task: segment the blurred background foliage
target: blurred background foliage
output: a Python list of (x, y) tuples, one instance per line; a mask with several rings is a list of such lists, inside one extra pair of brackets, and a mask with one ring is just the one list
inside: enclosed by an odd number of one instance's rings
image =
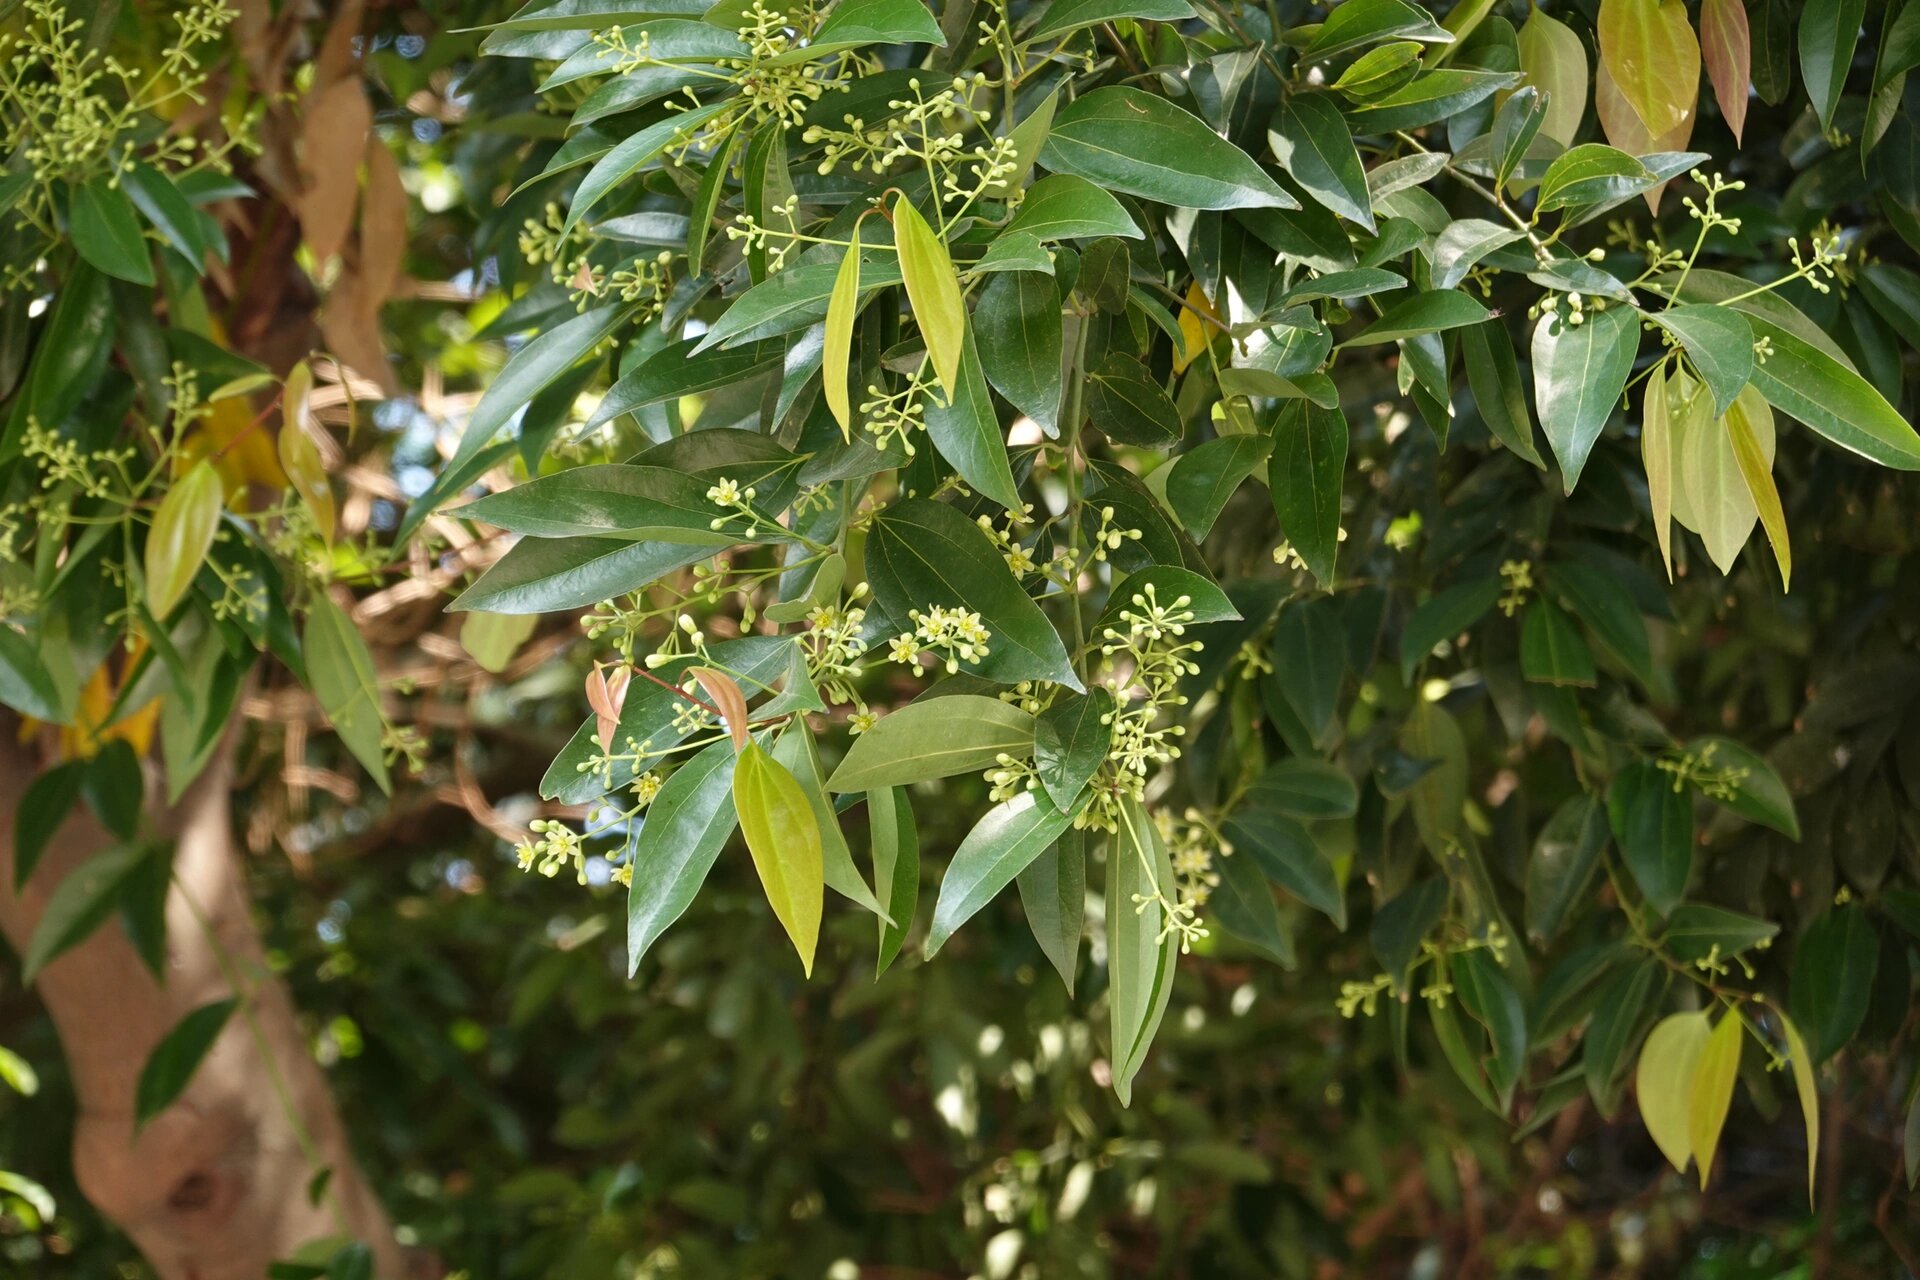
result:
[[(401, 666), (448, 676), (412, 705), (434, 745), (427, 768), (388, 804), (373, 803), (329, 739), (290, 759), (277, 725), (258, 728), (236, 812), (249, 826), (255, 899), (274, 965), (292, 988), (367, 1169), (406, 1239), (474, 1280), (694, 1276), (863, 1278), (1497, 1276), (1789, 1277), (1910, 1275), (1920, 1238), (1900, 1162), (1903, 1086), (1913, 1067), (1909, 939), (1889, 930), (1861, 1044), (1831, 1068), (1817, 1209), (1806, 1207), (1804, 1138), (1789, 1088), (1751, 1072), (1730, 1124), (1721, 1175), (1705, 1196), (1670, 1171), (1630, 1109), (1609, 1124), (1581, 1101), (1518, 1130), (1475, 1102), (1421, 1033), (1399, 1063), (1391, 1020), (1338, 1017), (1340, 983), (1376, 973), (1364, 917), (1343, 935), (1314, 913), (1292, 912), (1301, 966), (1285, 972), (1219, 934), (1180, 968), (1173, 1006), (1129, 1111), (1107, 1089), (1098, 1020), (1099, 933), (1069, 999), (1006, 894), (928, 965), (911, 958), (870, 981), (871, 921), (830, 914), (816, 981), (799, 980), (744, 856), (725, 858), (688, 916), (626, 981), (620, 890), (522, 876), (501, 833), (531, 815), (539, 772), (580, 721), (583, 662), (565, 628), (536, 636), (499, 678), (468, 664), (432, 601), (373, 636)], [(1757, 555), (1729, 579), (1700, 562), (1682, 579), (1660, 653), (1673, 732), (1804, 733), (1804, 845), (1751, 835), (1711, 865), (1711, 898), (1777, 918), (1822, 910), (1863, 856), (1915, 870), (1920, 761), (1916, 483), (1783, 439), (1802, 568), (1784, 599)], [(526, 273), (513, 242), (534, 201), (502, 198), (560, 133), (529, 62), (473, 57), (496, 4), (374, 5), (362, 53), (379, 135), (396, 159), (409, 199), (404, 288), (379, 317), (397, 389), (360, 404), (349, 456), (367, 529), (388, 531), (431, 479), (465, 402), (504, 358), (485, 328)], [(0, 1090), (0, 1164), (44, 1182), (60, 1211), (42, 1230), (0, 1215), (0, 1274), (83, 1280), (146, 1274), (125, 1241), (89, 1211), (66, 1166), (73, 1103), (51, 1028), (11, 967), (0, 976), (0, 1038), (39, 1072), (36, 1097)], [(1391, 433), (1385, 417), (1355, 426), (1360, 572), (1421, 574), (1476, 538), (1532, 473), (1477, 471), (1471, 450), (1438, 455), (1425, 431)], [(1575, 788), (1563, 755), (1507, 746), (1493, 692), (1469, 682), (1447, 696), (1467, 732), (1496, 872), (1518, 891), (1532, 828)], [(1792, 121), (1756, 105), (1740, 167), (1751, 189), (1814, 208), (1812, 152)], [(919, 807), (923, 844), (940, 859), (982, 803), (963, 779)], [(1599, 468), (1575, 501), (1519, 509), (1601, 531), (1632, 521)], [(1236, 544), (1233, 514), (1221, 519), (1220, 562), (1251, 568), (1271, 542)], [(1784, 992), (1788, 956), (1761, 957), (1762, 984)], [(1377, 625), (1355, 648), (1393, 660)]]

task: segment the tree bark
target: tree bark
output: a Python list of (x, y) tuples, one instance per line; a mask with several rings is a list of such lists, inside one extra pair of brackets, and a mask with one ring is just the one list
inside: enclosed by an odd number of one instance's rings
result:
[[(144, 966), (115, 918), (43, 970), (36, 983), (67, 1056), (79, 1104), (72, 1159), (80, 1188), (97, 1209), (122, 1227), (164, 1280), (261, 1280), (271, 1262), (292, 1256), (303, 1243), (330, 1236), (362, 1240), (372, 1248), (377, 1277), (401, 1277), (403, 1260), (382, 1209), (353, 1160), (322, 1071), (313, 1059), (286, 990), (267, 970), (245, 889), (241, 858), (230, 829), (231, 746), (224, 748), (176, 808), (147, 808), (158, 831), (175, 840), (174, 883), (167, 902), (167, 961), (164, 985)], [(54, 889), (64, 877), (115, 839), (77, 804), (21, 893), (13, 892), (14, 819), (38, 764), (31, 749), (18, 744), (17, 722), (0, 715), (0, 927), (16, 951), (23, 953)], [(242, 1003), (178, 1100), (135, 1133), (134, 1090), (150, 1052), (186, 1012), (236, 994)], [(318, 1205), (309, 1200), (309, 1187), (322, 1168), (332, 1171)]]

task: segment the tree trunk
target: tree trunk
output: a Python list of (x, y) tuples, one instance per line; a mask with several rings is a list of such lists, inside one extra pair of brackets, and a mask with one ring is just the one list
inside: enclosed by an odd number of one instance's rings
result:
[[(360, 1239), (372, 1247), (377, 1277), (400, 1277), (404, 1266), (383, 1211), (351, 1157), (337, 1112), (284, 987), (266, 969), (230, 827), (231, 746), (223, 750), (175, 809), (148, 811), (159, 832), (177, 841), (173, 885), (167, 903), (167, 967), (163, 986), (141, 962), (116, 918), (44, 969), (36, 983), (68, 1058), (79, 1104), (73, 1158), (79, 1186), (95, 1206), (125, 1230), (164, 1280), (261, 1280), (271, 1262), (289, 1257), (304, 1243), (327, 1236)], [(30, 748), (18, 745), (17, 722), (0, 715), (0, 925), (15, 950), (23, 953), (53, 890), (65, 876), (115, 840), (78, 804), (22, 892), (14, 894), (12, 833), (21, 798), (38, 765)], [(134, 1132), (135, 1085), (152, 1049), (191, 1009), (237, 994), (243, 1002), (177, 1102)], [(322, 1168), (332, 1171), (318, 1205), (309, 1200), (309, 1187)]]

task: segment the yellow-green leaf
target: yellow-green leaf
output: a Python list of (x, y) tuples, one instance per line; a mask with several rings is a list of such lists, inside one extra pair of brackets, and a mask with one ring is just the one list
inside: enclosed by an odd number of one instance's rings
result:
[(290, 484), (305, 504), (323, 540), (331, 546), (336, 532), (336, 507), (325, 468), (317, 447), (308, 432), (310, 417), (309, 402), (312, 380), (308, 364), (302, 360), (287, 376), (282, 397), (282, 423), (278, 439), (279, 460)]
[(1655, 369), (1645, 388), (1641, 443), (1654, 529), (1670, 582), (1673, 577), (1671, 546), (1671, 528), (1673, 508), (1673, 456), (1667, 383), (1665, 367)]
[(1706, 1185), (1731, 1103), (1744, 1036), (1743, 1020), (1737, 1012), (1730, 1012), (1724, 1016), (1701, 1048), (1693, 1070), (1687, 1106), (1689, 1145), (1697, 1165), (1702, 1189)]
[(1654, 1027), (1645, 1040), (1636, 1069), (1636, 1094), (1644, 1125), (1664, 1155), (1676, 1170), (1684, 1174), (1692, 1151), (1689, 1123), (1691, 1085), (1698, 1060), (1711, 1035), (1710, 1020), (1706, 1012), (1689, 1012), (1670, 1015)]
[(1581, 125), (1589, 92), (1590, 75), (1585, 48), (1576, 32), (1535, 5), (1517, 36), (1520, 64), (1526, 83), (1540, 90), (1546, 99), (1546, 114), (1540, 133), (1570, 147)]
[(1696, 108), (1702, 56), (1683, 0), (1602, 0), (1596, 26), (1602, 62), (1626, 101), (1651, 134), (1661, 137), (1689, 120)]
[(214, 539), (224, 499), (223, 485), (217, 470), (204, 458), (179, 479), (162, 499), (149, 532), (144, 559), (147, 604), (156, 621), (165, 619), (186, 593), (203, 564)]
[(958, 373), (965, 341), (965, 311), (959, 283), (945, 244), (908, 200), (900, 198), (893, 206), (894, 237), (903, 279), (914, 316), (945, 397), (951, 402), (958, 385)]
[(1790, 542), (1782, 503), (1771, 472), (1774, 435), (1771, 408), (1755, 388), (1747, 386), (1736, 399), (1723, 420), (1739, 472), (1746, 485), (1761, 524), (1773, 549), (1782, 579), (1783, 591), (1789, 590), (1792, 562)]
[(805, 794), (793, 775), (751, 740), (739, 754), (734, 771), (733, 794), (739, 822), (771, 907), (792, 941), (809, 978), (816, 951), (824, 898), (823, 852), (817, 820)]
[(859, 227), (856, 223), (849, 246), (836, 275), (827, 310), (823, 360), (823, 388), (828, 405), (841, 428), (844, 440), (850, 443), (852, 416), (849, 388), (850, 357), (853, 325), (858, 305), (860, 273), (860, 244)]
[(1784, 1011), (1778, 1011), (1787, 1047), (1787, 1056), (1802, 1111), (1806, 1137), (1809, 1202), (1813, 1203), (1816, 1177), (1820, 1131), (1819, 1101), (1811, 1056), (1797, 1028)]

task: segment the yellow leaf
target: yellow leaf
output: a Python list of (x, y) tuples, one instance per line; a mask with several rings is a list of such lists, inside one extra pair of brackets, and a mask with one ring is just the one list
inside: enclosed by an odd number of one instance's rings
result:
[(965, 308), (958, 280), (945, 244), (908, 200), (901, 198), (893, 206), (894, 237), (903, 279), (914, 317), (918, 324), (937, 378), (949, 403), (958, 389), (958, 372), (965, 341)]
[(792, 941), (809, 978), (815, 956), (824, 898), (823, 852), (817, 819), (805, 794), (791, 773), (750, 740), (737, 757), (733, 781), (733, 795), (740, 826), (771, 906)]
[[(1667, 133), (1655, 135), (1644, 123), (1613, 78), (1604, 59), (1598, 66), (1594, 86), (1595, 110), (1609, 143), (1635, 157), (1663, 151), (1685, 151), (1698, 113), (1690, 112)], [(1661, 198), (1668, 184), (1663, 182), (1645, 192), (1643, 197), (1652, 213), (1657, 214)]]
[(1655, 532), (1670, 583), (1673, 577), (1671, 549), (1671, 531), (1673, 500), (1673, 456), (1666, 375), (1663, 365), (1649, 379), (1645, 389), (1641, 441), (1643, 459)]
[(1711, 1036), (1709, 1016), (1703, 1011), (1672, 1014), (1654, 1027), (1645, 1040), (1636, 1069), (1636, 1094), (1643, 1122), (1656, 1144), (1676, 1170), (1684, 1174), (1692, 1149), (1689, 1127), (1690, 1088), (1699, 1056)]
[(1806, 1045), (1797, 1028), (1783, 1011), (1778, 1011), (1787, 1045), (1787, 1054), (1803, 1116), (1808, 1154), (1807, 1163), (1809, 1203), (1813, 1203), (1816, 1177), (1820, 1132), (1819, 1102), (1812, 1061)]
[(823, 361), (823, 384), (827, 403), (842, 431), (844, 441), (850, 442), (852, 415), (848, 386), (853, 325), (857, 309), (860, 277), (860, 240), (859, 227), (856, 221), (850, 243), (836, 276), (827, 311)]
[(1689, 1145), (1698, 1167), (1701, 1187), (1706, 1185), (1731, 1103), (1744, 1036), (1743, 1020), (1737, 1012), (1730, 1012), (1723, 1017), (1699, 1052), (1692, 1074), (1687, 1107)]
[(1602, 0), (1596, 26), (1602, 66), (1651, 136), (1660, 137), (1691, 121), (1696, 110), (1701, 63), (1700, 47), (1689, 22), (1684, 0)]
[(1761, 524), (1773, 549), (1782, 579), (1783, 591), (1789, 590), (1792, 564), (1791, 549), (1783, 507), (1771, 471), (1774, 436), (1771, 409), (1755, 388), (1749, 384), (1736, 399), (1723, 420), (1739, 472), (1750, 494)]
[(1179, 310), (1178, 325), (1182, 340), (1180, 350), (1175, 353), (1173, 367), (1175, 374), (1183, 373), (1207, 348), (1217, 325), (1216, 312), (1198, 280), (1190, 284), (1185, 299), (1186, 305)]
[(279, 460), (287, 481), (306, 505), (323, 540), (331, 547), (336, 533), (336, 508), (325, 468), (317, 447), (309, 434), (311, 374), (307, 364), (302, 360), (289, 374), (285, 383), (282, 402), (282, 423), (278, 439)]
[(193, 466), (164, 495), (148, 534), (144, 558), (146, 597), (153, 618), (164, 621), (185, 594), (203, 565), (214, 538), (225, 499), (220, 474), (204, 459)]

